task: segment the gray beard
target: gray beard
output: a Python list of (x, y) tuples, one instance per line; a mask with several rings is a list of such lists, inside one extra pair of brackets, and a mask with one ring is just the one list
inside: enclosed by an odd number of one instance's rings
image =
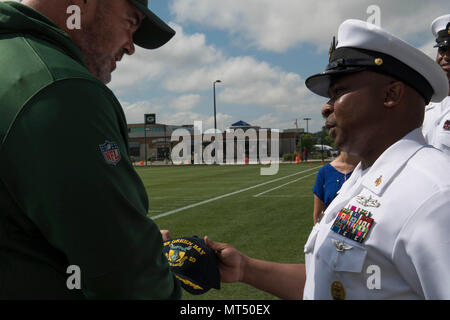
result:
[(95, 53), (90, 53), (86, 55), (86, 62), (88, 71), (95, 77), (100, 81), (106, 85), (111, 81), (111, 61), (109, 57), (101, 57), (95, 56)]

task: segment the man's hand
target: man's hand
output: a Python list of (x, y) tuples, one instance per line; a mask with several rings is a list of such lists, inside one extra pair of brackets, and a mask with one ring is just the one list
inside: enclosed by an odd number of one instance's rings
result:
[(246, 264), (248, 260), (248, 257), (244, 255), (236, 249), (231, 245), (225, 243), (215, 242), (211, 240), (205, 235), (204, 240), (208, 247), (210, 247), (216, 254), (220, 262), (219, 266), (221, 277), (221, 281), (227, 283), (238, 282), (243, 280)]
[(231, 245), (225, 243), (213, 242), (206, 235), (204, 239), (206, 243), (216, 254), (219, 259), (220, 263), (219, 267), (221, 276), (221, 281), (226, 283), (237, 282), (244, 282), (258, 289), (265, 291), (282, 299), (302, 299), (306, 277), (305, 264), (283, 264), (250, 258), (240, 252)]
[(163, 242), (170, 240), (171, 236), (171, 234), (169, 230), (160, 230), (162, 237)]

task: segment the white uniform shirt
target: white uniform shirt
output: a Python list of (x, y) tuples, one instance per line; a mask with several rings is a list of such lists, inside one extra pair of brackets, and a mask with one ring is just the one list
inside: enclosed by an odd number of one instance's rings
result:
[[(351, 177), (342, 187), (337, 196), (327, 209), (320, 223), (315, 225), (305, 245), (306, 273), (306, 282), (304, 292), (304, 299), (332, 299), (331, 284), (336, 281), (345, 288), (345, 299), (450, 299), (450, 159), (440, 151), (426, 144), (420, 129), (416, 129), (386, 150), (371, 167), (362, 172), (360, 163), (355, 169)], [(352, 206), (370, 211), (374, 222), (364, 242), (360, 243), (345, 237), (331, 230), (334, 221), (341, 209)]]
[(438, 149), (442, 150), (446, 154), (450, 155), (450, 129), (449, 131), (450, 123), (450, 96), (447, 96), (442, 102), (438, 103), (432, 103), (427, 106), (425, 110), (425, 118), (422, 129), (423, 134), (428, 144), (432, 145)]

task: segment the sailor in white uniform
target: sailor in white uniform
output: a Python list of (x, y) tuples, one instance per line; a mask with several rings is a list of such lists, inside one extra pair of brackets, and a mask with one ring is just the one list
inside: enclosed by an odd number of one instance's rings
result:
[(320, 222), (315, 225), (304, 247), (306, 264), (286, 264), (250, 258), (229, 244), (216, 242), (204, 237), (207, 244), (216, 252), (220, 262), (221, 278), (223, 282), (243, 282), (285, 299), (450, 299), (450, 157), (426, 143), (420, 128), (423, 122), (425, 107), (430, 101), (442, 101), (449, 91), (448, 80), (442, 68), (426, 55), (383, 29), (359, 20), (347, 20), (339, 27), (337, 44), (333, 41), (328, 65), (325, 72), (309, 77), (305, 85), (314, 93), (329, 98), (322, 111), (331, 136), (340, 150), (359, 156), (362, 160), (326, 210)]
[[(422, 131), (427, 142), (450, 156), (450, 90), (447, 96), (441, 102), (431, 103), (426, 107), (425, 118), (423, 125)], [(436, 46), (438, 49), (436, 61), (446, 73), (447, 77), (450, 83), (450, 13), (437, 18), (431, 24), (432, 33), (436, 39)]]
[(359, 156), (363, 159), (326, 211), (323, 220), (314, 227), (305, 246), (306, 270), (305, 299), (450, 299), (450, 240), (450, 158), (426, 143), (420, 129), (425, 104), (431, 101), (440, 101), (449, 93), (448, 80), (440, 67), (423, 53), (382, 29), (358, 20), (348, 20), (340, 26), (337, 45), (330, 48), (330, 63), (325, 72), (308, 78), (305, 83), (312, 92), (331, 98), (321, 113), (327, 118), (326, 124), (340, 149)]

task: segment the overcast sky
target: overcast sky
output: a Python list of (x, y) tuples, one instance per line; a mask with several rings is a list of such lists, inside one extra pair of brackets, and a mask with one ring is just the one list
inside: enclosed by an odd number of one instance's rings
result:
[(204, 121), (204, 128), (213, 128), (213, 82), (219, 79), (224, 81), (216, 86), (218, 127), (223, 130), (236, 121), (243, 120), (253, 125), (280, 129), (295, 128), (295, 119), (299, 119), (299, 127), (306, 128), (305, 117), (313, 118), (309, 124), (310, 131), (318, 131), (325, 124), (319, 113), (326, 99), (315, 96), (306, 89), (304, 82), (308, 76), (323, 71), (328, 61), (328, 49), (333, 35), (337, 34), (338, 26), (348, 18), (367, 20), (374, 15), (366, 12), (369, 6), (376, 5), (380, 8), (381, 26), (415, 46), (434, 58), (436, 51), (430, 25), (437, 16), (450, 13), (450, 0), (420, 1), (416, 0), (219, 0), (149, 0), (149, 8), (172, 26), (178, 33), (168, 44), (157, 50), (145, 50), (138, 47), (134, 55), (125, 57), (119, 64), (109, 85), (122, 103), (128, 123), (143, 123), (145, 113), (157, 113), (157, 122), (178, 125)]

